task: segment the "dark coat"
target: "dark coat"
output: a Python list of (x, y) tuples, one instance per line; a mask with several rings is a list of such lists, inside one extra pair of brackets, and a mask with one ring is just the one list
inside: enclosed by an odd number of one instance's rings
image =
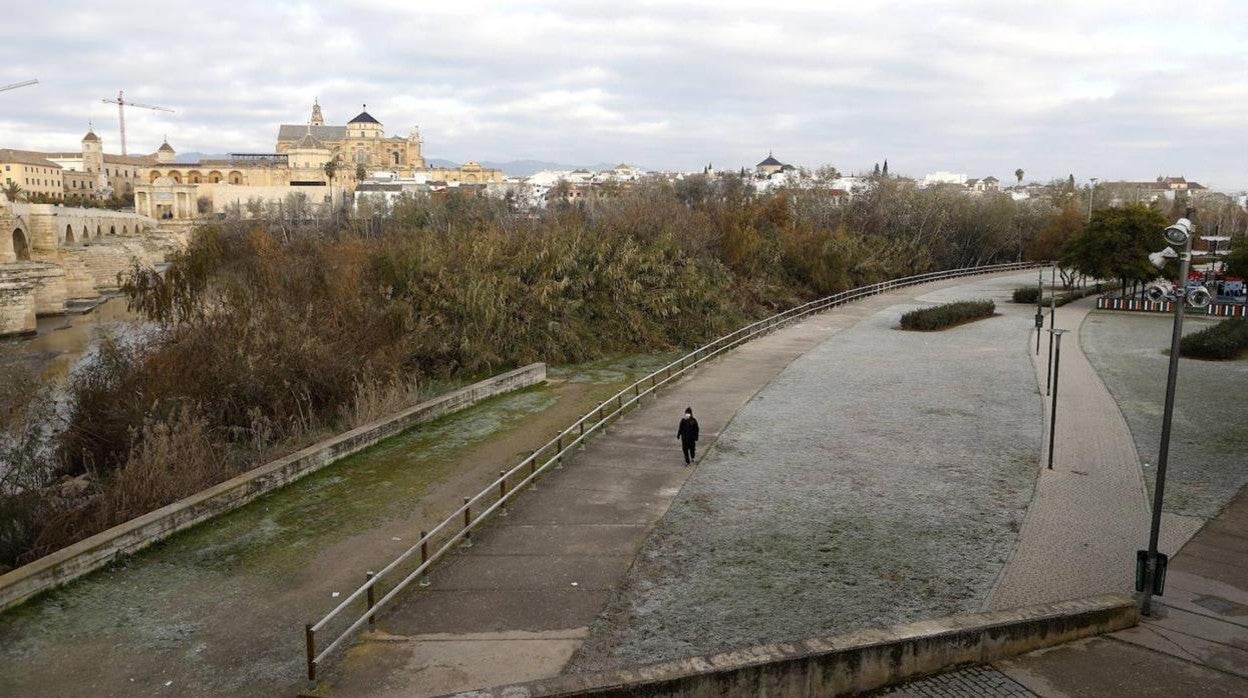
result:
[(691, 416), (687, 419), (681, 418), (677, 434), (683, 444), (688, 444), (697, 443), (699, 436), (699, 426), (696, 418)]

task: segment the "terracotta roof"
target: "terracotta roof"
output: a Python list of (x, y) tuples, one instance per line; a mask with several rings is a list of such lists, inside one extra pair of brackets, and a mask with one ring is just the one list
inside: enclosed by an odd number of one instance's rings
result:
[[(344, 140), (346, 136), (347, 126), (312, 125), (311, 130), (312, 135), (321, 142), (334, 142)], [(308, 131), (308, 124), (283, 124), (279, 126), (278, 141), (299, 141)]]
[(325, 149), (325, 147), (309, 130), (298, 142), (294, 147), (301, 149)]
[(47, 159), (48, 154), (39, 152), (10, 149), (0, 149), (0, 162), (11, 163), (15, 163), (60, 169), (60, 165), (52, 162)]

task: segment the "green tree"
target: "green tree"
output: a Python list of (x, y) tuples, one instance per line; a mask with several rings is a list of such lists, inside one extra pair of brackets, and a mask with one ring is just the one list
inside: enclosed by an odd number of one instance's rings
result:
[(889, 168), (888, 161), (889, 160), (885, 159), (882, 169), (882, 175), (886, 177), (889, 175)]
[(1017, 168), (1014, 172), (1018, 185), (1020, 186), (1025, 173), (1022, 168)]
[(338, 165), (337, 161), (330, 159), (324, 163), (323, 168), (324, 171), (329, 183), (332, 184), (336, 175), (338, 169)]
[(1244, 277), (1248, 277), (1248, 235), (1242, 235), (1237, 237), (1232, 238), (1230, 242), (1230, 253), (1226, 258), (1226, 264), (1229, 271), (1237, 276)]
[(8, 182), (1, 190), (10, 202), (16, 202), (20, 199), (25, 199), (23, 188), (15, 182)]
[(1086, 276), (1098, 279), (1116, 279), (1122, 283), (1124, 296), (1127, 284), (1150, 281), (1159, 274), (1148, 260), (1148, 255), (1162, 245), (1160, 234), (1167, 224), (1166, 219), (1157, 211), (1143, 204), (1129, 204), (1121, 207), (1100, 209), (1094, 212), (1091, 220), (1082, 233), (1071, 238), (1064, 247), (1061, 264)]
[(363, 163), (361, 163), (356, 165), (355, 171), (355, 175), (357, 182), (365, 179), (367, 175), (366, 169)]

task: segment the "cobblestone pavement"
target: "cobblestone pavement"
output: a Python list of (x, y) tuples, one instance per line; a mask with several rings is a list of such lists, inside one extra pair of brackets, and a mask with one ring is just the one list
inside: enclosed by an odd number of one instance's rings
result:
[(873, 694), (875, 696), (894, 696), (899, 698), (1030, 698), (1037, 695), (997, 670), (987, 666), (977, 666), (934, 676), (887, 689)]
[[(1057, 325), (1070, 331), (1062, 338), (1058, 413), (1053, 470), (1041, 469), (1019, 544), (987, 606), (996, 609), (1061, 600), (1106, 592), (1130, 592), (1133, 588), (1135, 551), (1146, 546), (1151, 511), (1134, 442), (1118, 406), (1081, 350), (1081, 324), (1096, 302), (1091, 297), (1058, 309)], [(1171, 555), (1200, 527), (1201, 519), (1170, 514), (1163, 520), (1161, 550)], [(1047, 344), (1038, 358), (1031, 352), (1038, 384), (1043, 387), (1047, 381)], [(1048, 434), (1049, 400), (1045, 399), (1044, 434)], [(1040, 462), (1048, 462), (1046, 449)]]
[[(965, 281), (898, 301), (864, 318), (794, 361), (735, 416), (644, 545), (621, 589), (597, 623), (569, 670), (589, 671), (708, 653), (745, 645), (832, 634), (979, 609), (1013, 548), (1031, 495), (1040, 443), (1040, 409), (1033, 370), (1025, 351), (1032, 309), (1007, 302), (1011, 289), (1035, 277), (1027, 274)], [(940, 332), (906, 332), (896, 329), (901, 313), (922, 304), (983, 297), (996, 298), (1000, 315)]]

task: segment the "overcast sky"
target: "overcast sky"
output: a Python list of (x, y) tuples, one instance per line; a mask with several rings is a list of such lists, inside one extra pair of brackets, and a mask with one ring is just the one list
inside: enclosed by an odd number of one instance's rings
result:
[(124, 89), (128, 99), (175, 108), (175, 114), (127, 110), (130, 152), (152, 152), (166, 133), (177, 151), (272, 152), (278, 123), (304, 123), (317, 96), (329, 123), (346, 123), (364, 102), (390, 133), (404, 135), (419, 124), (427, 157), (500, 161), (527, 158), (582, 164), (625, 161), (663, 170), (751, 166), (772, 150), (784, 162), (858, 172), (888, 158), (891, 172), (919, 176), (939, 169), (1011, 180), (1016, 167), (1040, 182), (1055, 177), (1118, 179), (1181, 175), (1221, 189), (1248, 189), (1248, 3), (1236, 0), (1098, 2), (1086, 1), (786, 2), (409, 2), (134, 2), (61, 0), (9, 3), (0, 19), (0, 84), (38, 77), (38, 86), (0, 93), (0, 147), (74, 150), (91, 119), (109, 152), (118, 152), (116, 108), (99, 101)]

